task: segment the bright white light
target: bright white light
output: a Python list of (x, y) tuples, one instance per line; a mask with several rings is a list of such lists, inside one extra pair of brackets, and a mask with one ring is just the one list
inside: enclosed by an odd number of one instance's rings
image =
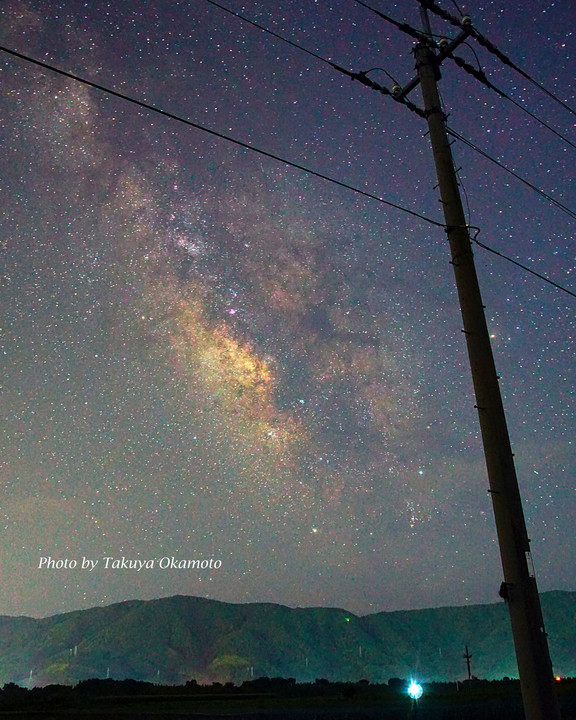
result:
[(417, 700), (421, 697), (423, 693), (423, 689), (421, 685), (413, 681), (408, 688), (408, 693), (412, 699)]

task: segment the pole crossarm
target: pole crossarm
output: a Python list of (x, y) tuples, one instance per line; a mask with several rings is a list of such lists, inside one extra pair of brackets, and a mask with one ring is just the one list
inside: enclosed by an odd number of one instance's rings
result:
[(515, 63), (500, 50), (477, 29), (471, 25), (472, 21), (467, 15), (459, 19), (439, 6), (432, 0), (419, 0), (421, 7), (426, 10), (429, 10), (444, 20), (457, 27), (461, 27), (464, 24), (470, 24), (472, 37), (483, 47), (489, 52), (499, 59), (501, 62), (514, 70), (570, 113), (576, 116), (576, 110), (558, 97), (553, 93), (543, 84), (536, 80)]
[[(467, 39), (471, 33), (471, 27), (465, 26), (457, 37), (446, 44), (439, 46), (436, 43), (432, 44), (440, 49), (437, 54), (431, 53), (432, 61), (437, 70), (445, 58), (452, 57), (453, 51)], [(394, 94), (394, 98), (398, 100), (403, 100), (420, 82), (420, 78), (417, 74), (406, 86)]]

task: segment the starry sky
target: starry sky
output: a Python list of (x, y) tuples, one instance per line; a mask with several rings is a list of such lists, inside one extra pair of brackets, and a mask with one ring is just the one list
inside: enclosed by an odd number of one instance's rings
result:
[[(502, 576), (470, 377), (445, 233), (439, 226), (1, 52), (0, 56), (2, 171), (0, 190), (0, 363), (0, 614), (39, 616), (131, 599), (187, 594), (235, 602), (259, 601), (343, 607), (355, 613), (496, 601)], [(399, 104), (205, 1), (6, 0), (1, 9), (0, 44), (441, 221), (441, 211), (425, 121)], [(576, 590), (574, 362), (574, 298), (479, 248), (476, 259), (509, 424), (540, 590)], [(481, 227), (481, 241), (575, 291), (574, 219), (463, 144), (453, 145), (470, 224)], [(372, 70), (369, 77), (391, 88), (384, 69), (403, 85), (414, 76), (413, 39), (351, 0), (224, 0), (227, 7), (353, 72)], [(576, 209), (573, 147), (447, 61), (440, 86), (451, 127), (566, 206)], [(488, 3), (462, 7), (492, 43), (574, 108), (574, 9), (568, 0)], [(575, 117), (472, 40), (458, 53), (520, 103), (576, 143)], [(417, 1), (374, 0), (374, 8), (420, 28)], [(219, 569), (160, 568), (164, 558), (220, 560)], [(155, 562), (145, 569), (104, 567), (104, 557)], [(454, 37), (458, 30), (432, 16), (433, 32)], [(41, 557), (78, 563), (78, 567), (39, 567)], [(82, 569), (81, 558), (100, 560), (94, 570)], [(421, 106), (419, 87), (409, 97)]]

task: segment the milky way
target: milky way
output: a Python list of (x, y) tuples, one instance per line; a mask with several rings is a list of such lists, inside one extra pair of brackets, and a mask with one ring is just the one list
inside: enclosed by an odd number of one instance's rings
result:
[[(132, 598), (188, 594), (227, 600), (339, 606), (358, 612), (496, 600), (501, 574), (487, 482), (445, 233), (439, 227), (2, 53), (1, 60), (3, 170), (0, 237), (2, 336), (0, 566), (0, 613), (38, 616)], [(51, 2), (7, 2), (2, 11), (2, 44), (368, 191), (439, 222), (440, 210), (424, 123), (417, 115), (205, 2), (84, 3), (68, 0), (56, 8)], [(476, 253), (541, 589), (576, 589), (574, 441), (574, 298), (481, 249)], [(471, 150), (454, 145), (471, 224), (480, 227), (482, 241), (574, 291), (574, 220)], [(574, 209), (574, 149), (454, 66), (446, 66), (441, 86), (452, 125), (493, 156)], [(323, 7), (312, 1), (230, 3), (229, 7), (355, 72), (382, 67), (406, 83), (413, 75), (412, 40), (350, 0)], [(572, 22), (570, 4), (538, 2), (530, 19), (522, 7), (466, 8), (480, 28), (508, 54), (574, 107)], [(574, 141), (575, 118), (477, 45), (478, 61), (495, 82)], [(39, 559), (122, 558), (215, 558), (223, 563), (218, 570), (131, 569), (39, 569)], [(379, 9), (419, 26), (417, 2)], [(452, 35), (453, 28), (434, 19), (435, 32)]]

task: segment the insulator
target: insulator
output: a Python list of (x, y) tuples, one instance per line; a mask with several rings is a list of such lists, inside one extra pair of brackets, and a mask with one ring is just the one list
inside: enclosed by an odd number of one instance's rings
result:
[(470, 16), (466, 15), (462, 17), (460, 22), (463, 27), (466, 27), (472, 25), (472, 20)]

